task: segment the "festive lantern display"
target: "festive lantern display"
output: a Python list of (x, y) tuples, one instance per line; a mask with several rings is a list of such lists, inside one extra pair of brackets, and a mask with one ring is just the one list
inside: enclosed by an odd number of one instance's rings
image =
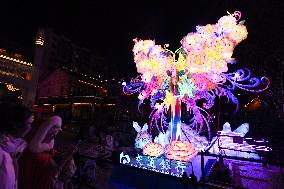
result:
[[(181, 47), (174, 52), (168, 49), (169, 45), (162, 46), (158, 45), (152, 40), (142, 40), (134, 39), (133, 55), (137, 70), (140, 75), (128, 84), (124, 83), (123, 89), (125, 94), (131, 94), (139, 92), (139, 106), (143, 103), (145, 99), (149, 99), (152, 110), (150, 114), (149, 133), (155, 126), (159, 133), (164, 133), (168, 130), (170, 134), (171, 147), (167, 147), (167, 157), (171, 158), (188, 159), (195, 153), (190, 144), (186, 144), (182, 152), (171, 150), (179, 147), (183, 147), (184, 141), (182, 135), (182, 121), (181, 110), (183, 105), (186, 106), (187, 114), (185, 119), (190, 123), (186, 126), (199, 134), (202, 131), (207, 131), (209, 135), (209, 142), (211, 137), (210, 127), (207, 118), (209, 115), (208, 110), (213, 107), (215, 98), (225, 96), (236, 105), (236, 112), (238, 109), (238, 101), (232, 92), (237, 88), (252, 92), (260, 92), (268, 88), (269, 80), (265, 77), (259, 78), (251, 77), (251, 72), (247, 69), (239, 69), (232, 72), (228, 72), (228, 64), (236, 64), (236, 60), (232, 57), (234, 49), (240, 42), (247, 38), (248, 33), (243, 21), (239, 21), (241, 17), (241, 13), (237, 11), (231, 14), (221, 17), (216, 24), (208, 24), (204, 26), (196, 26), (196, 32), (188, 33), (181, 41)], [(203, 102), (201, 106), (196, 102)], [(169, 116), (170, 122), (166, 121)]]

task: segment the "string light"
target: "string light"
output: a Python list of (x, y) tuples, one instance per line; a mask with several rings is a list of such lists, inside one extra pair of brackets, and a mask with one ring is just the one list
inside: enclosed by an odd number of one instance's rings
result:
[(23, 61), (18, 59), (12, 58), (4, 55), (0, 55), (0, 58), (5, 58), (3, 59), (11, 60), (15, 62), (17, 62), (24, 65), (31, 66), (32, 66), (32, 64), (28, 62)]
[(88, 82), (80, 80), (77, 80), (81, 83), (86, 84), (94, 87), (97, 88), (103, 89), (103, 87), (98, 86)]

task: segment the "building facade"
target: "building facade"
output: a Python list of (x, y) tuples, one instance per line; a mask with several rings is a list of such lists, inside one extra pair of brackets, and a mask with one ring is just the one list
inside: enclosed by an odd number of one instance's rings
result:
[(58, 32), (51, 28), (42, 28), (38, 30), (38, 36), (42, 36), (38, 43), (42, 43), (42, 53), (43, 58), (40, 67), (41, 67), (40, 76), (40, 80), (45, 77), (46, 73), (48, 73), (58, 67), (66, 67), (70, 69), (82, 72), (89, 75), (96, 76), (102, 74), (105, 69), (104, 59), (100, 56), (99, 56), (94, 52), (86, 48), (80, 46), (76, 44), (71, 40), (63, 34)]
[(0, 73), (1, 93), (1, 101), (17, 101), (18, 103), (18, 100), (26, 105), (29, 105), (27, 97), (29, 92), (30, 92), (31, 86), (33, 67), (32, 63), (25, 60), (20, 54), (14, 53), (9, 52), (4, 49), (0, 49)]
[(1, 75), (5, 75), (11, 77), (17, 78), (25, 80), (31, 80), (32, 66), (33, 65), (29, 62), (26, 62), (23, 57), (19, 54), (15, 54), (9, 53), (4, 49), (0, 49), (0, 73)]
[(56, 112), (63, 116), (66, 122), (89, 122), (87, 123), (95, 122), (99, 117), (98, 113), (99, 109), (112, 109), (115, 105), (115, 103), (107, 98), (108, 96), (108, 89), (102, 86), (100, 82), (96, 81), (89, 76), (67, 68), (63, 67), (64, 68), (58, 68), (50, 73), (44, 80), (39, 83), (37, 93), (36, 101), (35, 110), (40, 117), (48, 116), (53, 113)]
[(35, 108), (39, 115), (48, 114), (52, 112), (64, 112), (64, 120), (75, 121), (85, 121), (92, 122), (102, 116), (106, 115), (103, 109), (107, 109), (106, 112), (110, 113), (112, 108), (116, 104), (114, 99), (109, 96), (114, 96), (111, 92), (111, 83), (119, 83), (115, 78), (106, 79), (108, 69), (104, 59), (92, 51), (76, 44), (65, 35), (50, 28), (40, 28), (38, 32), (35, 44), (36, 44), (36, 50), (34, 64), (40, 68), (39, 75), (39, 81), (37, 91), (36, 104)]

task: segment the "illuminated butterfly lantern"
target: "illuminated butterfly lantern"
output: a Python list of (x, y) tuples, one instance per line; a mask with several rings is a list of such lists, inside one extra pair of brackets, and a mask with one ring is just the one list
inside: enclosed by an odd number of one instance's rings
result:
[[(215, 97), (225, 96), (236, 105), (236, 112), (238, 109), (238, 101), (232, 92), (237, 88), (253, 92), (260, 92), (268, 88), (269, 80), (265, 77), (260, 78), (251, 77), (251, 72), (247, 69), (240, 69), (236, 71), (228, 73), (228, 64), (234, 64), (237, 62), (232, 57), (234, 48), (242, 41), (247, 38), (248, 33), (243, 21), (239, 21), (241, 17), (241, 13), (237, 11), (231, 14), (221, 17), (216, 24), (210, 24), (203, 26), (196, 26), (196, 32), (188, 33), (181, 41), (181, 47), (174, 52), (168, 49), (169, 45), (162, 46), (158, 45), (152, 40), (142, 40), (134, 39), (135, 44), (133, 50), (137, 71), (141, 75), (131, 80), (129, 84), (124, 83), (123, 92), (127, 94), (139, 93), (139, 106), (143, 103), (145, 99), (149, 99), (152, 110), (150, 117), (149, 132), (155, 126), (160, 133), (165, 133), (168, 129), (170, 132), (170, 145), (175, 145), (174, 141), (181, 141), (182, 130), (181, 129), (181, 106), (185, 104), (187, 112), (189, 123), (187, 127), (196, 131), (199, 133), (205, 129), (209, 134), (210, 139), (210, 128), (206, 118), (208, 114), (207, 110), (213, 107)], [(197, 101), (203, 101), (202, 107), (197, 105)], [(170, 116), (171, 121), (168, 124), (166, 120)], [(173, 146), (166, 149), (173, 149), (177, 146)], [(173, 156), (171, 152), (167, 152)], [(186, 142), (186, 146), (189, 146)]]

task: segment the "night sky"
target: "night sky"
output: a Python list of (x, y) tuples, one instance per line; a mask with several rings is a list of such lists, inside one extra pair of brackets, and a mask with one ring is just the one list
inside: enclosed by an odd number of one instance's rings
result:
[[(0, 47), (24, 55), (32, 62), (34, 37), (39, 27), (51, 27), (65, 34), (77, 44), (93, 50), (106, 59), (106, 64), (115, 65), (117, 74), (113, 77), (129, 79), (137, 74), (132, 52), (134, 38), (147, 39), (155, 39), (156, 43), (161, 45), (170, 44), (170, 49), (175, 50), (180, 46), (180, 40), (188, 33), (194, 31), (196, 25), (214, 24), (228, 11), (232, 13), (237, 10), (241, 12), (249, 33), (248, 38), (236, 47), (233, 56), (239, 63), (235, 66), (229, 66), (230, 71), (246, 67), (252, 70), (253, 76), (267, 76), (271, 82), (270, 89), (261, 94), (269, 105), (264, 111), (252, 114), (252, 118), (246, 117), (252, 123), (252, 132), (259, 132), (259, 136), (283, 136), (284, 130), (279, 119), (279, 112), (274, 108), (281, 104), (279, 99), (283, 99), (279, 90), (281, 78), (280, 69), (283, 73), (284, 51), (284, 0), (235, 0), (159, 1), (133, 1), (129, 4), (121, 0), (114, 3), (110, 1), (78, 0), (70, 1), (61, 0), (53, 1), (35, 1), (31, 3), (27, 3), (22, 0), (1, 2), (0, 17), (1, 15)], [(243, 105), (251, 100), (257, 94), (253, 93), (243, 92), (239, 99)], [(241, 109), (237, 115), (241, 115)]]
[(1, 16), (0, 47), (12, 51), (19, 52), (31, 60), (33, 56), (33, 41), (38, 27), (52, 27), (65, 34), (79, 45), (85, 46), (95, 51), (106, 59), (106, 63), (116, 65), (118, 72), (122, 75), (125, 73), (131, 73), (135, 75), (136, 71), (132, 56), (133, 38), (150, 39), (155, 39), (157, 44), (161, 44), (170, 43), (170, 48), (174, 50), (179, 47), (179, 43), (183, 36), (190, 32), (195, 30), (196, 25), (214, 24), (222, 16), (228, 11), (232, 13), (236, 10), (241, 11), (249, 32), (249, 37), (236, 48), (235, 56), (242, 64), (250, 63), (250, 67), (259, 66), (259, 60), (270, 60), (270, 57), (264, 52), (268, 49), (275, 48), (279, 49), (282, 44), (281, 40), (276, 38), (283, 30), (282, 26), (284, 22), (283, 16), (281, 16), (283, 8), (281, 1), (257, 0), (226, 0), (170, 1), (136, 1), (129, 4), (122, 1), (114, 3), (110, 1), (99, 1), (89, 0), (87, 1), (48, 1), (29, 3), (22, 1), (9, 1), (1, 5)]

